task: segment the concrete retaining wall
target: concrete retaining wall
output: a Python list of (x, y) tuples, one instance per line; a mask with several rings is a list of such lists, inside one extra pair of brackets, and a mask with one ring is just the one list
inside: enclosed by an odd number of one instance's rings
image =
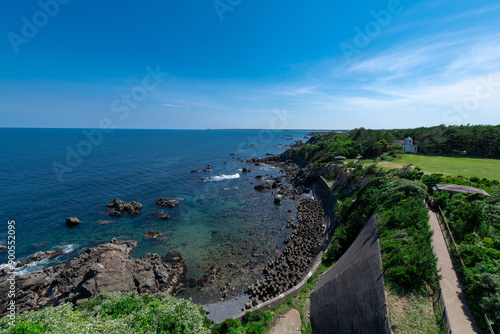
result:
[(329, 187), (326, 181), (320, 176), (312, 185), (312, 189), (316, 197), (322, 201), (324, 208), (325, 212), (327, 213), (329, 225), (327, 227), (327, 233), (329, 234), (333, 233), (333, 232), (336, 227), (336, 223), (335, 218), (333, 214), (333, 209), (337, 201), (332, 191)]
[(311, 295), (311, 322), (314, 333), (340, 333), (344, 334), (359, 333), (387, 334), (391, 333), (385, 296), (380, 251), (375, 216), (373, 215), (362, 230), (352, 245), (333, 267), (329, 269)]

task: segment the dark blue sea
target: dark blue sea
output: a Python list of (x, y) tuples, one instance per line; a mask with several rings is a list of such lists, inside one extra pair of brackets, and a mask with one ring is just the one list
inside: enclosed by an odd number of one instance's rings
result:
[[(34, 263), (21, 269), (21, 274), (66, 262), (77, 255), (85, 248), (108, 242), (113, 238), (139, 241), (139, 247), (132, 253), (135, 258), (153, 252), (163, 255), (174, 248), (180, 251), (187, 263), (189, 278), (199, 279), (213, 267), (222, 269), (223, 277), (236, 291), (244, 289), (242, 285), (258, 278), (264, 262), (273, 259), (283, 247), (283, 239), (292, 232), (288, 229), (281, 229), (286, 219), (297, 216), (294, 203), (285, 201), (279, 206), (273, 205), (273, 194), (256, 192), (253, 188), (256, 175), (277, 175), (281, 172), (270, 165), (251, 166), (242, 161), (254, 156), (261, 157), (282, 152), (294, 141), (303, 140), (308, 131), (208, 130), (113, 130), (105, 133), (101, 130), (61, 129), (0, 129), (0, 198), (3, 226), (0, 230), (0, 244), (7, 244), (7, 221), (16, 220), (16, 256), (18, 261), (33, 255), (37, 251), (63, 249), (67, 253), (53, 259)], [(106, 204), (116, 197), (126, 201), (137, 201), (143, 204), (143, 212), (136, 216), (109, 217)], [(206, 302), (218, 297), (215, 288), (193, 289), (186, 290), (183, 295)], [(161, 197), (170, 199), (179, 198), (180, 205), (172, 209), (164, 208), (155, 204), (156, 199)], [(65, 223), (66, 217), (78, 217), (82, 222), (79, 226), (68, 228)], [(145, 239), (147, 231), (157, 231), (165, 236), (166, 240)], [(150, 214), (156, 210), (171, 216), (167, 221)], [(4, 251), (0, 256), (0, 262), (4, 265), (8, 256)], [(252, 167), (252, 173), (241, 173), (243, 167)], [(212, 170), (201, 172), (210, 163)], [(193, 174), (192, 169), (201, 170)]]

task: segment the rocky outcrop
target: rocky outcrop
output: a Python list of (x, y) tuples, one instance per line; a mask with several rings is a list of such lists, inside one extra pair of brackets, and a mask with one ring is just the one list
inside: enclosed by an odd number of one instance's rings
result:
[(8, 247), (4, 245), (0, 245), (0, 253), (6, 250), (7, 248)]
[(75, 226), (80, 224), (81, 222), (78, 218), (74, 217), (69, 217), (67, 218), (66, 219), (66, 225), (69, 227)]
[(148, 231), (145, 235), (144, 239), (154, 239), (158, 241), (164, 241), (168, 240), (168, 237), (165, 235), (159, 232), (155, 231)]
[(120, 216), (128, 214), (129, 215), (136, 215), (140, 213), (142, 209), (142, 204), (134, 201), (130, 202), (123, 201), (119, 199), (115, 198), (115, 199), (107, 204), (108, 208), (110, 208), (111, 211), (109, 213), (110, 216)]
[[(16, 277), (16, 306), (19, 312), (39, 308), (50, 305), (57, 305), (68, 302), (79, 303), (104, 292), (127, 292), (136, 291), (140, 293), (155, 293), (161, 291), (171, 294), (175, 294), (187, 284), (185, 277), (186, 267), (181, 254), (163, 259), (157, 254), (149, 254), (140, 259), (135, 259), (129, 254), (138, 244), (134, 241), (114, 241), (104, 244), (99, 247), (87, 249), (79, 256), (68, 263), (59, 265), (25, 275)], [(6, 278), (0, 281), (0, 315), (5, 315), (9, 301), (8, 294), (10, 283)]]
[(267, 190), (276, 189), (278, 186), (277, 182), (267, 182), (265, 183), (256, 185), (254, 188), (255, 190), (259, 191), (263, 191)]
[(165, 198), (160, 198), (156, 200), (156, 204), (165, 207), (169, 208), (173, 208), (179, 205), (179, 201), (180, 200), (176, 199), (169, 200)]
[(22, 267), (33, 262), (37, 262), (46, 259), (52, 258), (56, 256), (64, 253), (64, 251), (60, 249), (56, 250), (43, 251), (35, 253), (34, 256), (28, 259), (19, 262), (16, 266), (16, 268)]
[(252, 295), (252, 300), (245, 305), (247, 309), (268, 300), (298, 284), (302, 278), (307, 272), (312, 264), (320, 248), (324, 230), (326, 225), (325, 214), (322, 201), (313, 199), (306, 199), (301, 201), (297, 212), (298, 224), (294, 225), (290, 220), (288, 226), (293, 228), (293, 233), (285, 241), (287, 246), (275, 261), (270, 261), (264, 269), (264, 279), (258, 281), (249, 288)]

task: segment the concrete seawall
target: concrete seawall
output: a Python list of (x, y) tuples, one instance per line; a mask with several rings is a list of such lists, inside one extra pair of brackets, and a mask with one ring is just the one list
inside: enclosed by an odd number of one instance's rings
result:
[(325, 220), (327, 226), (324, 232), (321, 249), (315, 258), (307, 273), (297, 285), (285, 292), (273, 298), (250, 309), (233, 316), (234, 319), (240, 319), (244, 316), (246, 312), (250, 312), (259, 309), (265, 310), (284, 302), (287, 298), (292, 298), (299, 294), (302, 289), (307, 283), (308, 280), (320, 266), (322, 257), (330, 242), (331, 234), (334, 230), (336, 226), (335, 219), (333, 215), (333, 207), (337, 201), (333, 193), (324, 179), (320, 177), (310, 185), (316, 198), (322, 201), (326, 215)]
[(387, 334), (391, 333), (385, 296), (380, 252), (375, 215), (373, 215), (350, 247), (334, 266), (329, 269), (311, 295), (311, 322), (314, 333), (342, 333), (346, 334), (359, 333)]

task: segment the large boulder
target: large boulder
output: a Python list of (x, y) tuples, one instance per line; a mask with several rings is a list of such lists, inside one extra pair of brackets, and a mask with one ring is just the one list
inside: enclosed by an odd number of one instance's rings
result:
[(177, 199), (168, 200), (167, 198), (160, 198), (156, 200), (156, 204), (165, 207), (169, 208), (173, 208), (179, 205), (179, 200)]
[(127, 214), (131, 215), (135, 215), (140, 213), (142, 209), (142, 204), (134, 201), (130, 202), (123, 201), (119, 199), (115, 198), (115, 199), (107, 204), (108, 207), (112, 209), (110, 213), (108, 214), (111, 216), (119, 216)]
[(69, 217), (67, 218), (66, 219), (66, 225), (69, 227), (75, 226), (80, 224), (81, 222), (78, 218), (74, 217)]
[[(104, 292), (124, 292), (155, 293), (161, 291), (170, 294), (175, 294), (186, 285), (186, 267), (181, 255), (177, 254), (175, 263), (165, 261), (157, 254), (149, 254), (140, 259), (134, 259), (130, 253), (137, 245), (137, 241), (114, 241), (95, 248), (88, 248), (79, 256), (68, 263), (59, 265), (25, 275), (16, 277), (16, 309), (20, 312), (50, 305), (58, 305), (68, 302), (79, 303)], [(5, 315), (10, 301), (8, 294), (11, 282), (4, 278), (0, 283), (0, 316)]]

